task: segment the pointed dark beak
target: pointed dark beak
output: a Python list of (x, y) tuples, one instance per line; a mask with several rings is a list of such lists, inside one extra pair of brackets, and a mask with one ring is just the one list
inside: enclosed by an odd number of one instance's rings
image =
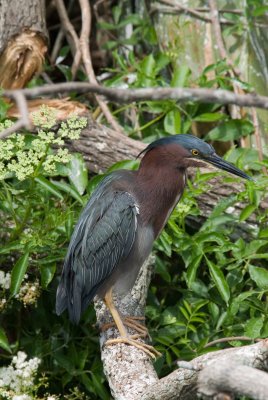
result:
[(253, 181), (253, 179), (241, 170), (236, 167), (232, 164), (226, 161), (220, 157), (215, 153), (211, 155), (206, 157), (205, 160), (209, 163), (213, 165), (222, 170), (224, 170), (232, 174), (243, 178), (249, 180)]

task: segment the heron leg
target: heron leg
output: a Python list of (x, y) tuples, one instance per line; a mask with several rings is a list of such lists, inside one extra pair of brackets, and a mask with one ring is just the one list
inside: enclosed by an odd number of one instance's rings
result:
[(132, 345), (139, 349), (143, 351), (151, 357), (154, 358), (161, 355), (154, 347), (137, 341), (137, 339), (145, 335), (141, 334), (129, 336), (127, 332), (126, 328), (113, 302), (112, 293), (112, 289), (105, 294), (104, 300), (107, 307), (111, 313), (115, 323), (119, 331), (121, 337), (115, 339), (111, 339), (107, 340), (105, 344), (106, 346), (121, 343)]

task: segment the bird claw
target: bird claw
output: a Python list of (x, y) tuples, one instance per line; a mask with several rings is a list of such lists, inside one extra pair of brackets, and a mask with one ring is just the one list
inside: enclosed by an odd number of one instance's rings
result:
[(134, 335), (127, 337), (119, 337), (114, 339), (110, 339), (106, 341), (105, 346), (106, 346), (123, 343), (123, 344), (127, 344), (135, 347), (143, 351), (153, 359), (155, 359), (160, 356), (161, 356), (161, 353), (157, 351), (154, 347), (145, 343), (139, 342), (136, 340), (144, 336), (141, 334), (136, 334), (138, 335)]
[[(137, 331), (139, 334), (144, 335), (144, 337), (148, 336), (150, 338), (149, 332), (148, 331), (146, 327), (142, 324), (136, 321), (142, 320), (146, 320), (145, 319), (144, 317), (127, 317), (123, 319), (124, 325), (132, 329)], [(108, 329), (114, 327), (116, 327), (116, 324), (113, 322), (109, 323), (107, 323), (102, 325), (100, 329), (103, 332)]]

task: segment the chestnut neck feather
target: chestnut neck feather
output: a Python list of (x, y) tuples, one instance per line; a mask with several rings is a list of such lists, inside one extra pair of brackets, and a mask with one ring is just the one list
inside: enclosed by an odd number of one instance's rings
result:
[(186, 176), (186, 169), (188, 165), (184, 162), (185, 150), (179, 146), (175, 145), (169, 145), (153, 149), (144, 155), (136, 178), (137, 186), (135, 192), (137, 195), (140, 206), (140, 218), (144, 224), (151, 224), (153, 228), (155, 237), (157, 237), (163, 228), (171, 212), (182, 195), (185, 186)]

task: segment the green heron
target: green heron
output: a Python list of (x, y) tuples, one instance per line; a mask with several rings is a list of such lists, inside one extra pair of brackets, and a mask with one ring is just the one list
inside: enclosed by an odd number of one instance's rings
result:
[(126, 328), (127, 322), (121, 318), (113, 302), (113, 291), (122, 296), (132, 289), (141, 267), (152, 250), (153, 243), (164, 227), (172, 211), (181, 198), (186, 182), (187, 168), (204, 166), (204, 161), (240, 177), (250, 180), (251, 178), (242, 171), (217, 155), (213, 147), (202, 140), (189, 134), (180, 134), (157, 140), (149, 145), (139, 154), (144, 154), (139, 167), (137, 171), (122, 170), (113, 172), (104, 178), (92, 195), (81, 214), (72, 236), (64, 263), (61, 279), (57, 290), (56, 311), (59, 316), (67, 308), (70, 319), (75, 323), (79, 322), (81, 315), (96, 295), (103, 299), (111, 313), (121, 337), (117, 339), (109, 340), (105, 344), (112, 344), (118, 342), (132, 344), (150, 354), (154, 353), (151, 346), (141, 343), (128, 335)]

